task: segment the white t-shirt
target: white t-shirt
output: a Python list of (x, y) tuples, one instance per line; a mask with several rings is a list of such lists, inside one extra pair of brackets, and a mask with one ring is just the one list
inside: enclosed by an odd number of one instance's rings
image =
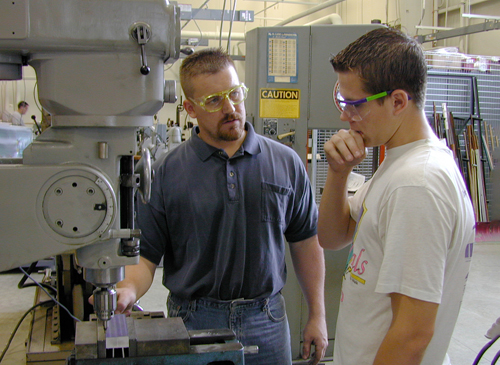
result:
[(439, 303), (434, 335), (426, 351), (422, 364), (434, 365), (443, 363), (460, 308), (470, 264), (474, 239), (475, 217), (465, 184), (449, 149), (438, 141), (422, 140), (388, 150), (386, 158), (372, 178), (350, 200), (351, 215), (358, 223), (344, 277), (335, 340), (334, 365), (372, 364), (381, 343), (389, 328), (392, 318), (390, 293), (398, 293), (424, 301)]
[(25, 124), (22, 118), (22, 115), (17, 111), (16, 111), (12, 113), (11, 121), (12, 125), (24, 126)]

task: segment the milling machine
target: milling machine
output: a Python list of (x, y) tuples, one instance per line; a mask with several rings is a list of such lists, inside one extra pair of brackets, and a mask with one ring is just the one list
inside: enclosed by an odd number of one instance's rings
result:
[[(0, 223), (3, 253), (0, 257), (0, 271), (9, 270), (53, 255), (72, 254), (77, 267), (82, 270), (85, 281), (94, 284), (95, 310), (98, 323), (78, 323), (76, 330), (90, 327), (97, 340), (103, 336), (108, 321), (112, 320), (116, 306), (115, 284), (124, 278), (124, 266), (139, 263), (139, 231), (134, 226), (134, 193), (137, 188), (144, 200), (149, 200), (151, 179), (151, 161), (147, 150), (137, 151), (137, 129), (153, 125), (153, 117), (165, 102), (175, 102), (175, 82), (164, 81), (164, 64), (180, 57), (180, 12), (178, 7), (164, 0), (1, 0), (0, 5), (0, 80), (21, 80), (23, 66), (30, 65), (36, 70), (39, 102), (52, 117), (52, 127), (46, 130), (24, 150), (23, 159), (0, 160), (0, 187), (3, 195)], [(133, 157), (142, 153), (142, 159), (135, 166)], [(91, 351), (90, 358), (102, 356)], [(87, 342), (76, 337), (76, 342)]]

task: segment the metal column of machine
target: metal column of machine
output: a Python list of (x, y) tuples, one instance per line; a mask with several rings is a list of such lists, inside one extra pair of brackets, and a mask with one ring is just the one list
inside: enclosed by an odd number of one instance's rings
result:
[[(171, 364), (186, 363), (203, 365), (216, 362), (244, 365), (244, 349), (230, 330), (187, 331), (181, 319), (135, 313), (129, 318), (113, 314), (116, 307), (115, 284), (124, 278), (124, 266), (136, 264), (139, 259), (139, 232), (134, 226), (134, 191), (138, 189), (143, 200), (149, 200), (152, 171), (148, 150), (140, 151), (141, 159), (136, 165), (133, 158), (138, 155), (138, 128), (153, 126), (153, 117), (165, 103), (175, 101), (175, 84), (164, 80), (164, 64), (180, 57), (180, 13), (178, 7), (163, 0), (18, 0), (0, 3), (0, 80), (17, 80), (22, 78), (22, 66), (31, 65), (36, 70), (40, 104), (52, 117), (52, 127), (46, 130), (24, 151), (22, 159), (0, 160), (0, 187), (3, 195), (1, 225), (3, 254), (0, 258), (0, 272), (55, 255), (61, 263), (58, 281), (73, 282), (66, 272), (74, 259), (76, 267), (83, 270), (83, 278), (95, 286), (95, 318), (77, 322), (73, 346), (61, 346), (59, 351), (32, 354), (35, 362), (82, 364)], [(54, 331), (48, 310), (39, 316), (35, 312), (28, 345), (45, 340), (33, 337), (35, 326), (41, 327), (41, 337), (50, 337)], [(64, 296), (81, 294), (81, 284), (70, 288), (64, 287)], [(44, 293), (38, 290), (36, 302), (42, 303)], [(72, 319), (65, 327), (73, 327)]]
[[(84, 279), (98, 288), (94, 291), (96, 320), (78, 322), (74, 336), (75, 346), (69, 361), (74, 364), (176, 364), (180, 363), (205, 364), (218, 361), (240, 365), (244, 363), (244, 349), (230, 330), (187, 331), (181, 319), (135, 314), (127, 319), (122, 315), (115, 316), (116, 302), (115, 284), (124, 278), (124, 266), (136, 264), (139, 259), (139, 232), (134, 226), (134, 195), (136, 188), (145, 202), (149, 199), (152, 174), (148, 150), (138, 151), (138, 128), (153, 126), (153, 117), (166, 102), (175, 102), (175, 84), (164, 80), (164, 63), (177, 60), (180, 50), (180, 13), (178, 7), (163, 0), (18, 0), (0, 3), (0, 80), (18, 80), (22, 78), (22, 66), (32, 65), (37, 73), (38, 97), (42, 106), (52, 117), (52, 127), (43, 132), (23, 153), (23, 159), (0, 160), (0, 187), (3, 195), (1, 225), (3, 254), (0, 258), (0, 272), (55, 255), (60, 257), (65, 270), (74, 258), (75, 265), (83, 270)], [(66, 362), (67, 346), (62, 359), (51, 354), (39, 361)], [(134, 157), (140, 154), (142, 159), (135, 165)], [(69, 276), (61, 272), (60, 281)], [(116, 354), (117, 347), (123, 350), (121, 354)]]
[(136, 130), (140, 127), (152, 125), (154, 115), (162, 106), (165, 99), (170, 100), (176, 97), (165, 93), (163, 66), (166, 61), (178, 59), (180, 39), (179, 14), (175, 6), (159, 0), (126, 1), (118, 0), (50, 0), (21, 0), (0, 3), (0, 80), (22, 79), (22, 66), (30, 64), (36, 70), (39, 101), (43, 108), (52, 115), (52, 126), (24, 150), (23, 159), (0, 165), (1, 187), (4, 198), (1, 224), (3, 254), (0, 260), (0, 270), (5, 270), (68, 251), (75, 252), (76, 263), (83, 268), (85, 280), (96, 285), (96, 312), (104, 323), (112, 317), (116, 304), (114, 285), (124, 277), (124, 266), (138, 262), (138, 231), (133, 228), (133, 188), (147, 191), (152, 177), (140, 182), (133, 170), (133, 156), (137, 154)]
[[(323, 146), (311, 146), (308, 135), (313, 135), (316, 130), (348, 128), (347, 124), (340, 121), (340, 113), (333, 102), (333, 93), (337, 78), (329, 61), (331, 56), (336, 54), (361, 35), (382, 25), (370, 24), (366, 25), (326, 25), (267, 27), (256, 28), (248, 32), (246, 40), (245, 83), (250, 90), (246, 104), (247, 120), (252, 122), (257, 132), (292, 147), (299, 155), (307, 167), (314, 188), (316, 150)], [(326, 288), (325, 297), (329, 337), (333, 340), (340, 297), (341, 279), (349, 249), (338, 252), (325, 252), (326, 266)], [(294, 275), (290, 275), (283, 293), (288, 303), (302, 303), (302, 306), (287, 306), (292, 338), (292, 350), (295, 358), (299, 355), (301, 347), (301, 335), (307, 314), (307, 309), (297, 281)], [(291, 256), (287, 255), (287, 266), (292, 267)], [(326, 355), (330, 355), (333, 348), (331, 344)]]

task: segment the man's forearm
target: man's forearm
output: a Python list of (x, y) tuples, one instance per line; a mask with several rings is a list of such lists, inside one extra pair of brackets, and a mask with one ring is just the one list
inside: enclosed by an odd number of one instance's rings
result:
[(438, 304), (419, 300), (397, 293), (390, 293), (393, 316), (391, 325), (378, 350), (374, 363), (374, 365), (393, 364), (417, 365), (421, 363), (427, 347), (433, 337), (435, 321), (439, 305)]
[(324, 301), (324, 292), (325, 266), (323, 250), (320, 246), (316, 235), (306, 240), (290, 244), (292, 260), (296, 274), (309, 308), (309, 314), (316, 316), (325, 316)]
[(132, 265), (126, 266), (125, 271), (125, 279), (117, 284), (117, 288), (127, 288), (134, 291), (136, 294), (138, 299), (144, 295), (150, 287), (153, 281), (154, 275), (157, 266), (145, 258), (141, 257), (137, 265)]
[(431, 338), (408, 338), (392, 333), (388, 333), (385, 338), (378, 351), (373, 365), (397, 364), (414, 365), (419, 365), (421, 362), (430, 339)]
[[(328, 343), (328, 335), (325, 312), (324, 301), (324, 287), (325, 267), (323, 251), (318, 242), (316, 235), (306, 240), (290, 244), (292, 258), (296, 274), (303, 293), (308, 305), (309, 313), (308, 320), (303, 332), (303, 337), (302, 356), (304, 359), (314, 355), (309, 364), (317, 364), (324, 356)], [(314, 354), (312, 348), (313, 344), (315, 349)]]
[(347, 196), (347, 182), (350, 171), (342, 173), (337, 173), (329, 169), (319, 208), (318, 231), (319, 240), (322, 247), (330, 249), (340, 249), (352, 242), (355, 223), (350, 216), (350, 211)]

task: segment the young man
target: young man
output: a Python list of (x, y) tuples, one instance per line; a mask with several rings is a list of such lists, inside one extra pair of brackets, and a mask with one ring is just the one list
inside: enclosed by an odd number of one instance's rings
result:
[[(436, 138), (423, 113), (427, 68), (421, 48), (414, 40), (395, 29), (381, 28), (368, 33), (351, 44), (330, 61), (338, 75), (339, 91), (345, 101), (341, 119), (350, 123), (350, 129), (338, 131), (324, 146), (329, 165), (328, 175), (319, 211), (318, 235), (323, 248), (339, 249), (352, 243), (350, 256), (345, 270), (335, 339), (334, 365), (363, 364), (422, 364), (435, 365), (444, 363), (448, 346), (459, 311), (470, 263), (475, 223), (473, 211), (466, 188), (449, 149)], [(365, 148), (382, 145), (387, 148), (387, 156), (372, 178), (352, 198), (348, 198), (346, 183), (349, 172), (366, 157)]]
[(18, 107), (17, 111), (13, 112), (11, 120), (12, 125), (24, 126), (25, 124), (23, 120), (22, 116), (27, 113), (29, 106), (27, 102), (23, 101), (22, 101), (18, 103)]
[(169, 316), (182, 316), (187, 329), (231, 328), (243, 345), (258, 345), (258, 354), (245, 356), (245, 364), (291, 365), (290, 333), (281, 291), (286, 281), (285, 238), (289, 242), (295, 269), (309, 307), (309, 318), (304, 331), (303, 357), (308, 358), (313, 352), (310, 346), (315, 345), (315, 353), (310, 364), (317, 364), (324, 354), (327, 346), (327, 334), (324, 307), (324, 255), (317, 239), (317, 211), (306, 171), (298, 156), (289, 148), (256, 134), (250, 124), (245, 122), (244, 101), (248, 90), (239, 80), (233, 62), (226, 53), (218, 49), (207, 49), (192, 54), (184, 60), (180, 69), (181, 84), (186, 97), (184, 108), (198, 123), (191, 138), (168, 154), (156, 172), (150, 204), (138, 206), (138, 225), (142, 232), (140, 264), (126, 268), (126, 279), (118, 285), (118, 312), (127, 311), (149, 288), (157, 265), (164, 256), (163, 284), (171, 291), (168, 300)]

